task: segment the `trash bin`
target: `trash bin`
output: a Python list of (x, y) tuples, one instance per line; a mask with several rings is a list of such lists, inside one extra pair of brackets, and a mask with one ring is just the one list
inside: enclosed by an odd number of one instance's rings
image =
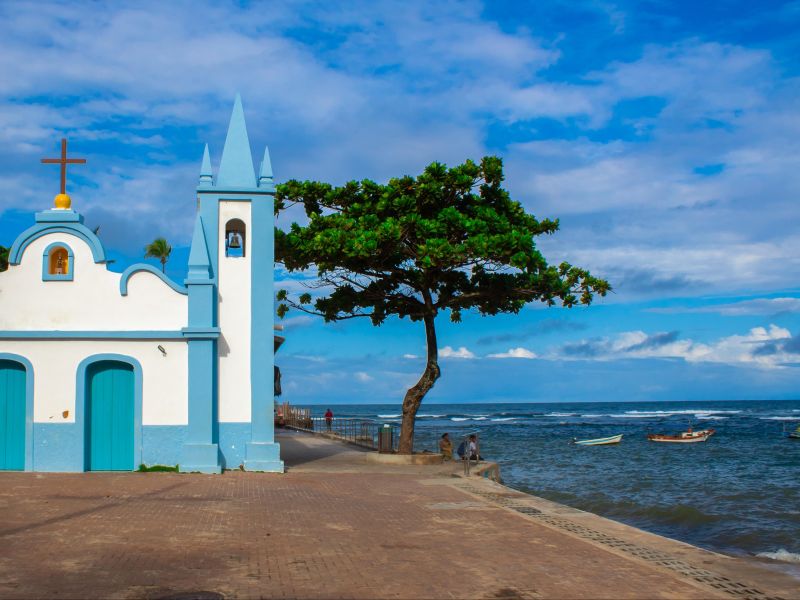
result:
[(393, 452), (393, 429), (390, 424), (385, 424), (378, 429), (378, 452)]

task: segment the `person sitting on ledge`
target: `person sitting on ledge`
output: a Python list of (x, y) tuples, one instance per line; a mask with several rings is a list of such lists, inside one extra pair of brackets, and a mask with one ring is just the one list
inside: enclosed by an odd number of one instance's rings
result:
[(449, 437), (448, 433), (443, 433), (439, 442), (439, 446), (440, 452), (445, 460), (452, 460), (453, 456), (453, 450), (452, 443)]
[(478, 454), (477, 441), (477, 437), (474, 433), (468, 436), (468, 440), (462, 441), (456, 452), (462, 460), (474, 460), (479, 461), (484, 459)]

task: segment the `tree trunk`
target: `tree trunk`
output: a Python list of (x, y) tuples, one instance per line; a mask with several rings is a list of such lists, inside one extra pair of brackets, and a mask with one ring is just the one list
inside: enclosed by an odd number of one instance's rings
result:
[(402, 421), (398, 452), (402, 454), (411, 454), (413, 450), (414, 430), (416, 414), (423, 399), (427, 393), (434, 385), (436, 381), (440, 376), (440, 369), (438, 365), (438, 350), (435, 327), (435, 316), (432, 312), (424, 317), (427, 347), (427, 361), (425, 369), (419, 381), (406, 392), (402, 407)]
[(166, 258), (161, 258), (162, 269), (162, 273), (165, 273)]

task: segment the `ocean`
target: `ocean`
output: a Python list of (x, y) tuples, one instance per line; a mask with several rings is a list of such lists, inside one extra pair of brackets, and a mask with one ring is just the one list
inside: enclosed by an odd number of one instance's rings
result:
[[(418, 413), (414, 450), (436, 450), (439, 436), (447, 431), (456, 446), (460, 437), (472, 431), (479, 433), (482, 456), (500, 464), (504, 483), (510, 487), (632, 525), (639, 528), (719, 552), (800, 563), (800, 440), (787, 439), (782, 432), (800, 424), (800, 401), (711, 401), (707, 402), (524, 403), (502, 404), (423, 404)], [(399, 423), (399, 403), (376, 405), (331, 405), (336, 417), (368, 418), (389, 423)], [(669, 444), (648, 442), (647, 433), (678, 433), (691, 423), (695, 429), (714, 427), (717, 433), (705, 443)], [(571, 440), (604, 437), (623, 433), (622, 443), (616, 446), (582, 447), (571, 444)], [(313, 406), (314, 416), (322, 416), (327, 406)]]

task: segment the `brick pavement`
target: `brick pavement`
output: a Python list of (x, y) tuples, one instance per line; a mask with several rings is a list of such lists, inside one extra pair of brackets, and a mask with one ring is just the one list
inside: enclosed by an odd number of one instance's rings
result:
[(338, 453), (338, 468), (313, 470), (316, 455), (283, 475), (229, 472), (221, 476), (166, 473), (110, 473), (64, 474), (0, 473), (0, 598), (176, 598), (186, 593), (211, 592), (230, 598), (712, 598), (714, 593), (663, 570), (630, 559), (532, 521), (455, 487), (456, 480), (443, 471), (427, 471), (343, 469), (348, 459), (358, 461), (358, 453)]

